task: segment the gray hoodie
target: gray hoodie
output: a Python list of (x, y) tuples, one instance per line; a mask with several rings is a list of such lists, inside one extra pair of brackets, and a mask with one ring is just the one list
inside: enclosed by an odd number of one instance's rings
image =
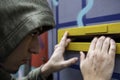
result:
[(32, 30), (36, 29), (39, 30), (40, 34), (54, 27), (55, 23), (54, 22), (53, 15), (46, 0), (0, 0), (0, 62), (4, 61), (7, 56), (17, 47), (27, 34), (29, 34)]

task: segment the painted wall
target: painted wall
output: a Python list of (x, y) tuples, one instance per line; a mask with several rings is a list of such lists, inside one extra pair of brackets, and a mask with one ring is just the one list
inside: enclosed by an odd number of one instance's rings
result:
[(38, 67), (43, 64), (47, 62), (48, 60), (48, 33), (46, 32), (42, 34), (39, 36), (40, 49), (40, 53), (38, 54), (32, 54), (31, 66), (32, 65), (34, 67)]
[[(83, 27), (87, 25), (91, 25), (98, 24), (107, 23), (120, 22), (120, 0), (48, 0), (51, 1), (52, 9), (54, 13), (56, 22), (56, 27), (57, 29), (61, 28), (70, 27)], [(82, 78), (79, 67), (79, 61), (77, 64), (73, 65), (72, 66), (65, 69), (57, 73), (55, 73), (54, 80), (82, 80)], [(116, 60), (114, 72), (112, 78), (112, 80), (120, 80), (120, 55), (116, 55)], [(65, 58), (68, 59), (71, 57), (75, 56), (79, 56), (78, 53), (79, 52), (66, 52)], [(56, 38), (57, 34), (51, 34), (58, 30), (54, 30), (49, 32), (50, 33), (52, 33), (48, 35)], [(50, 51), (55, 43), (50, 43), (53, 45), (51, 46), (50, 44), (49, 54), (53, 52), (51, 51)], [(51, 38), (48, 39), (51, 40)], [(57, 39), (56, 40), (57, 42)], [(70, 54), (67, 54), (68, 53)]]

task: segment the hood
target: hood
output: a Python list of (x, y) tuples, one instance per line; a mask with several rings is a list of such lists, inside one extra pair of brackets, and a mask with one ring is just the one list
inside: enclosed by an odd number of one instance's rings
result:
[(29, 34), (32, 30), (37, 29), (39, 30), (40, 34), (48, 30), (53, 28), (55, 25), (53, 17), (53, 15), (46, 0), (0, 0), (0, 62), (4, 60), (17, 46), (24, 38), (25, 36)]

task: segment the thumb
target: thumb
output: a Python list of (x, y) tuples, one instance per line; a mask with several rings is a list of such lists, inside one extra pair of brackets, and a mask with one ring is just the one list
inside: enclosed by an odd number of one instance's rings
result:
[(63, 62), (63, 66), (66, 67), (70, 66), (70, 65), (74, 64), (79, 60), (77, 59), (79, 58), (76, 57), (72, 58), (68, 60)]
[(85, 59), (85, 55), (81, 50), (80, 55), (80, 62), (81, 62)]

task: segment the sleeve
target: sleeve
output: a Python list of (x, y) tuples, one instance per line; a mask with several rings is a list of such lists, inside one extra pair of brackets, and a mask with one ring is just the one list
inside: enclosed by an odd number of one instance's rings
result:
[(26, 79), (27, 80), (46, 80), (42, 78), (41, 73), (41, 67), (43, 66), (40, 67), (33, 70), (25, 77)]
[[(41, 76), (41, 70), (42, 66), (39, 67), (33, 70), (26, 76), (21, 78), (20, 80), (47, 80)], [(18, 80), (18, 79), (12, 76), (11, 75), (11, 79), (3, 79), (6, 80)]]

